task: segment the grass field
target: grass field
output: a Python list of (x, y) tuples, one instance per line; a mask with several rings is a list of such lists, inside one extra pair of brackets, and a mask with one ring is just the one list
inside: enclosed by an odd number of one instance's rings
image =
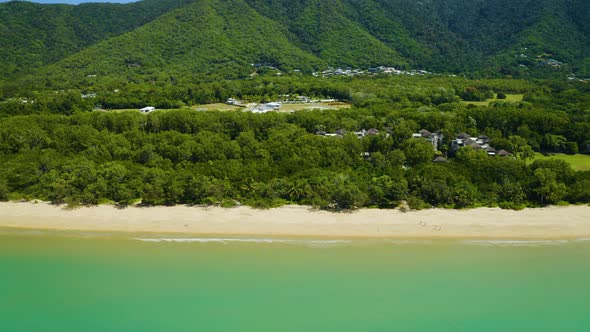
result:
[[(110, 110), (106, 110), (106, 112), (116, 112), (114, 113), (123, 112), (140, 112), (139, 109), (108, 109)], [(164, 111), (177, 110), (181, 110), (179, 109), (157, 109), (156, 107), (156, 111)], [(187, 108), (183, 108), (181, 109), (185, 109)]]
[[(347, 103), (337, 102), (331, 102), (329, 103), (306, 103), (286, 104), (282, 104), (278, 112), (286, 112), (306, 110), (317, 109), (335, 109), (350, 108), (351, 105)], [(250, 104), (246, 107), (242, 107), (220, 103), (216, 103), (214, 104), (210, 104), (196, 105), (189, 108), (191, 109), (201, 111), (245, 111), (252, 110), (256, 104)]]
[(539, 153), (535, 153), (535, 160), (540, 159), (558, 159), (566, 161), (571, 165), (574, 170), (579, 171), (590, 171), (590, 155), (584, 155), (580, 154), (572, 155), (560, 154), (556, 154), (545, 156)]
[[(283, 104), (278, 112), (286, 112), (317, 109), (325, 110), (323, 109), (343, 109), (350, 108), (351, 104), (340, 102), (330, 102), (328, 103), (309, 103), (287, 104)], [(250, 104), (245, 107), (236, 106), (223, 103), (214, 103), (212, 104), (203, 104), (182, 108), (183, 110), (208, 111), (244, 111), (251, 110), (256, 104)], [(121, 112), (134, 111), (139, 112), (139, 109), (112, 109), (107, 112)], [(161, 111), (164, 109), (156, 109), (156, 111)]]
[(239, 106), (231, 105), (224, 103), (216, 103), (212, 104), (206, 104), (196, 105), (189, 108), (195, 110), (200, 111), (233, 111), (242, 110), (245, 108)]
[(490, 106), (488, 105), (492, 102), (500, 101), (498, 102), (509, 102), (513, 103), (522, 101), (524, 96), (523, 94), (506, 94), (506, 98), (504, 99), (498, 99), (495, 97), (491, 99), (487, 99), (486, 101), (460, 101), (463, 103), (468, 105), (471, 104), (477, 106)]
[(289, 104), (283, 104), (279, 110), (285, 112), (317, 109), (323, 110), (328, 109), (344, 109), (352, 107), (350, 104), (341, 102), (333, 102), (329, 103), (311, 103)]

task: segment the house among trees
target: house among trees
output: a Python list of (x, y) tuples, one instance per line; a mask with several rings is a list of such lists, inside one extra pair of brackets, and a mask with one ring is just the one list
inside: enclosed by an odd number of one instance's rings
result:
[(432, 133), (429, 131), (425, 129), (421, 129), (418, 133), (415, 133), (411, 136), (414, 138), (421, 138), (425, 139), (430, 142), (433, 146), (434, 150), (438, 150), (441, 145), (442, 145), (443, 135), (439, 131)]
[(354, 133), (360, 138), (362, 138), (366, 136), (373, 136), (378, 135), (379, 131), (375, 128), (369, 128), (371, 129), (367, 130), (364, 129)]
[(460, 148), (464, 146), (468, 146), (475, 150), (485, 150), (488, 156), (507, 156), (511, 154), (504, 150), (497, 151), (489, 145), (490, 139), (488, 136), (482, 135), (477, 137), (473, 137), (466, 133), (459, 133), (456, 137), (451, 143), (451, 152), (456, 152)]
[(279, 110), (281, 106), (281, 103), (275, 102), (269, 102), (271, 103), (264, 104), (263, 107), (275, 110)]
[(279, 110), (281, 106), (281, 103), (277, 102), (272, 102), (260, 105), (259, 105), (252, 110), (253, 113), (265, 113), (274, 110)]
[(154, 111), (155, 111), (155, 107), (151, 106), (146, 106), (148, 107), (141, 108), (140, 111), (141, 113), (146, 114), (150, 113)]
[(342, 129), (340, 129), (333, 133), (329, 133), (323, 130), (318, 130), (315, 134), (319, 136), (332, 137), (343, 137), (345, 133), (346, 132)]
[[(371, 128), (368, 130), (364, 129), (360, 131), (354, 132), (354, 133), (359, 139), (364, 137), (367, 136), (374, 136), (379, 134), (379, 130), (375, 128)], [(318, 130), (315, 134), (320, 136), (335, 137), (342, 137), (346, 134), (345, 130), (341, 129), (340, 129), (332, 133), (327, 133), (326, 131), (322, 130)]]
[(434, 158), (432, 162), (437, 163), (447, 163), (448, 161), (442, 156), (438, 156)]
[(311, 103), (312, 101), (310, 97), (301, 95), (299, 96), (297, 96), (296, 99), (297, 102), (307, 103)]
[(558, 68), (562, 66), (563, 64), (563, 62), (553, 59), (549, 59), (545, 61), (545, 63), (546, 65)]

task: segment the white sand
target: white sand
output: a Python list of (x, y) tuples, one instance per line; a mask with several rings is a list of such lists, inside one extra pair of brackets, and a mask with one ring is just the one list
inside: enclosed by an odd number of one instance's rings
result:
[(590, 238), (590, 206), (550, 207), (517, 211), (494, 208), (482, 208), (467, 210), (432, 209), (408, 212), (392, 210), (367, 209), (346, 213), (335, 213), (314, 210), (303, 206), (289, 206), (267, 210), (258, 210), (247, 207), (225, 208), (180, 206), (118, 209), (107, 205), (69, 210), (46, 203), (0, 202), (0, 227), (36, 229), (151, 233), (179, 233), (183, 234), (293, 236), (342, 237), (392, 237), (489, 238), (545, 239), (564, 238)]

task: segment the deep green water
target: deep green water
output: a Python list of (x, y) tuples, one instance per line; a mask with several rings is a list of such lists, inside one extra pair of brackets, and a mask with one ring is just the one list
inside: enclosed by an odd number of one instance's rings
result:
[(308, 240), (266, 243), (248, 242), (144, 242), (131, 239), (82, 235), (20, 233), (0, 232), (0, 331), (126, 331), (501, 331), (590, 331), (590, 241), (539, 242), (417, 241), (355, 241), (338, 243)]

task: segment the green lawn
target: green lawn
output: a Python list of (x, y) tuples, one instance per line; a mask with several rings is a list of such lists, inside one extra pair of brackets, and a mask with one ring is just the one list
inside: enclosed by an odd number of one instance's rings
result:
[[(106, 111), (109, 112), (113, 112), (117, 113), (122, 112), (128, 112), (132, 111), (139, 112), (139, 109), (110, 109)], [(156, 108), (156, 111), (164, 111), (177, 110), (181, 110), (179, 109), (160, 109)], [(186, 109), (188, 108), (184, 108), (182, 109)]]
[(500, 101), (498, 102), (509, 102), (513, 103), (522, 101), (524, 96), (523, 94), (506, 94), (506, 98), (504, 99), (498, 99), (495, 97), (491, 99), (487, 99), (486, 101), (460, 101), (463, 103), (468, 105), (471, 104), (477, 106), (490, 106), (488, 105), (492, 102)]
[(242, 110), (245, 108), (239, 106), (231, 105), (224, 103), (216, 103), (212, 104), (209, 104), (195, 105), (191, 107), (191, 109), (199, 111), (233, 111)]
[[(278, 112), (287, 112), (304, 110), (317, 109), (337, 109), (350, 108), (351, 106), (350, 104), (341, 102), (334, 102), (330, 103), (312, 103), (282, 104)], [(256, 104), (250, 104), (246, 107), (242, 107), (220, 103), (216, 103), (214, 104), (210, 104), (196, 105), (191, 107), (190, 109), (201, 111), (234, 111), (251, 110)]]
[(567, 161), (571, 165), (574, 170), (579, 171), (590, 171), (590, 155), (584, 155), (580, 154), (572, 155), (560, 154), (556, 154), (545, 156), (539, 153), (535, 153), (535, 159), (550, 159), (550, 158), (563, 160)]
[[(332, 110), (350, 108), (351, 104), (340, 102), (333, 102), (329, 103), (311, 103), (289, 104), (283, 104), (279, 111), (285, 112), (314, 109), (334, 109)], [(252, 109), (254, 103), (247, 107), (241, 107), (233, 105), (229, 105), (224, 103), (216, 103), (212, 104), (204, 104), (181, 108), (185, 110), (206, 111), (240, 111)], [(112, 112), (123, 112), (134, 111), (139, 112), (139, 109), (113, 109), (107, 111)], [(156, 111), (160, 110), (161, 111), (165, 109), (156, 109)]]
[(310, 103), (288, 104), (282, 104), (280, 111), (288, 112), (293, 111), (309, 110), (316, 109), (324, 110), (328, 109), (333, 110), (350, 108), (351, 106), (350, 104), (341, 102), (334, 102), (330, 103)]

